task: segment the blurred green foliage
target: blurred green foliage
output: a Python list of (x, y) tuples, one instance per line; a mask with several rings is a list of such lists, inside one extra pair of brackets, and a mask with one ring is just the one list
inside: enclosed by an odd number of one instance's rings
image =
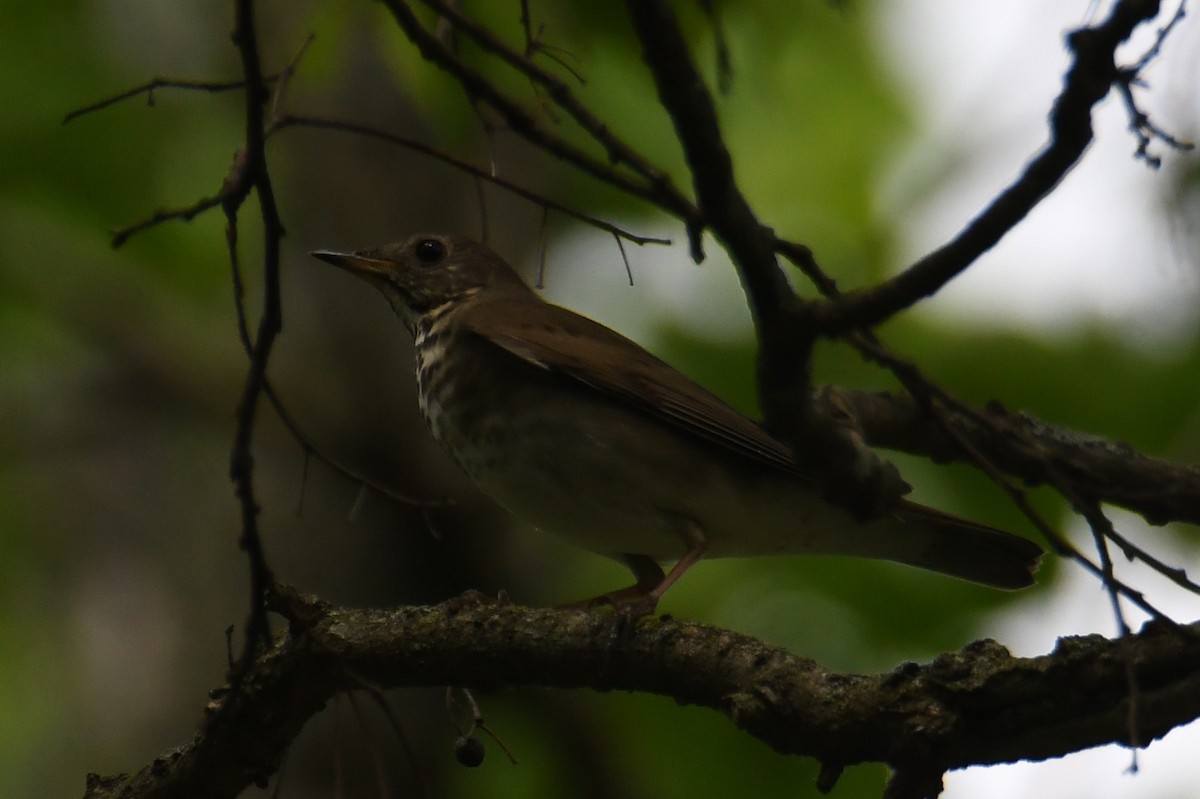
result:
[[(242, 622), (249, 588), (237, 547), (237, 508), (226, 474), (235, 408), (246, 366), (237, 338), (223, 222), (218, 212), (155, 227), (112, 252), (107, 231), (216, 192), (240, 142), (242, 96), (163, 89), (61, 125), (65, 113), (159, 75), (213, 80), (237, 77), (227, 5), (141, 3), (7, 4), (0, 70), (6, 109), (0, 130), (0, 561), (0, 795), (58, 796), (82, 793), (85, 773), (132, 770), (189, 737), (209, 689), (223, 678), (226, 625)], [(364, 246), (420, 228), (479, 231), (478, 197), (472, 181), (404, 151), (341, 134), (293, 130), (269, 142), (286, 227), (285, 320), (271, 379), (313, 441), (344, 463), (409, 492), (474, 497), (419, 429), (401, 330), (377, 297), (305, 257), (318, 246)], [(512, 767), (493, 744), (484, 767), (470, 772), (452, 765), (453, 726), (436, 692), (404, 692), (397, 703), (421, 765), (407, 763), (393, 735), (342, 700), (308, 732), (285, 767), (283, 796), (377, 795), (371, 755), (337, 775), (339, 752), (372, 749), (407, 792), (422, 771), (441, 796), (685, 796), (814, 794), (815, 763), (774, 754), (715, 715), (656, 698), (537, 692), (482, 697), (489, 722), (522, 761)], [(877, 218), (876, 185), (911, 133), (908, 102), (890, 82), (870, 35), (872, 5), (779, 2), (728, 4), (721, 14), (733, 61), (732, 88), (718, 102), (739, 175), (754, 206), (782, 234), (808, 243), (845, 286), (879, 277), (890, 267), (897, 220)], [(266, 409), (256, 437), (258, 486), (268, 553), (281, 577), (336, 601), (370, 604), (441, 600), (466, 588), (509, 589), (519, 601), (558, 602), (610, 587), (620, 569), (517, 530), (475, 498), (436, 518), (440, 541), (429, 536), (420, 512), (371, 495), (350, 521), (357, 486), (303, 452)], [(317, 32), (288, 93), (289, 109), (360, 121), (430, 142), (558, 199), (640, 230), (665, 224), (659, 216), (501, 134), (488, 142), (479, 118), (448, 77), (419, 60), (379, 4), (276, 2), (262, 3), (260, 21), (269, 70), (279, 70)], [(832, 560), (705, 563), (673, 591), (663, 610), (753, 633), (847, 671), (883, 669), (971, 641), (990, 608), (1022, 600), (895, 567)], [(966, 399), (1003, 403), (1158, 452), (1195, 457), (1198, 351), (1194, 343), (1152, 359), (1105, 329), (1047, 341), (1015, 329), (969, 333), (905, 319), (887, 326), (887, 339)], [(541, 39), (586, 80), (574, 86), (583, 100), (686, 188), (686, 168), (623, 18), (603, 4), (532, 4)], [(753, 408), (753, 340), (719, 341), (664, 323), (652, 347), (748, 411)], [(977, 474), (916, 466), (923, 497), (976, 517), (1019, 524), (1018, 517)], [(532, 267), (539, 246), (540, 210), (488, 188), (488, 233), (499, 251)], [(889, 377), (832, 344), (821, 352), (820, 380), (892, 388)], [(248, 309), (256, 316), (259, 299), (256, 211), (241, 214)], [(707, 75), (716, 82), (715, 35), (701, 13), (688, 6), (684, 18)], [(834, 797), (878, 796), (885, 771), (872, 766), (847, 772)], [(519, 47), (516, 2), (469, 7)], [(501, 84), (548, 118), (544, 99), (513, 73)], [(579, 231), (555, 219), (550, 231), (563, 238)]]

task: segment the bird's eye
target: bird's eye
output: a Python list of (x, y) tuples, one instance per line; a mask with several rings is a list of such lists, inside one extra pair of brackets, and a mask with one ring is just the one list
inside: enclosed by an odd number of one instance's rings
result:
[(441, 241), (437, 239), (423, 239), (416, 244), (415, 253), (418, 260), (425, 264), (430, 265), (437, 263), (444, 257), (446, 250), (445, 244)]

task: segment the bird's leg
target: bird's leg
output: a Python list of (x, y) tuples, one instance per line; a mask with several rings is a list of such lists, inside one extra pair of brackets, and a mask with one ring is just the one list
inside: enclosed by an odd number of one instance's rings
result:
[(702, 557), (707, 545), (707, 541), (694, 523), (689, 523), (688, 549), (666, 574), (656, 561), (648, 556), (628, 553), (618, 557), (628, 566), (635, 576), (635, 584), (626, 588), (604, 594), (586, 601), (570, 604), (565, 607), (593, 607), (604, 604), (610, 605), (623, 615), (636, 619), (653, 613), (665, 592), (676, 582)]
[[(706, 548), (707, 542), (697, 529), (695, 536), (690, 536), (689, 549), (672, 567), (665, 575), (658, 569), (658, 581), (647, 592), (640, 596), (633, 597), (617, 607), (618, 612), (630, 620), (653, 614), (659, 601), (669, 588), (682, 577), (684, 573), (700, 560)], [(639, 586), (643, 582), (639, 576)]]
[(689, 549), (660, 580), (656, 586), (649, 592), (648, 597), (653, 599), (655, 605), (673, 584), (702, 557), (707, 545), (706, 539), (701, 535), (697, 535), (691, 544)]
[(663, 570), (657, 561), (647, 556), (632, 554), (625, 554), (620, 556), (620, 560), (633, 572), (636, 581), (634, 585), (608, 595), (616, 599), (633, 599), (645, 596), (653, 592), (666, 578)]
[(587, 609), (602, 605), (617, 607), (639, 600), (651, 594), (667, 577), (657, 562), (648, 556), (631, 554), (624, 554), (617, 557), (621, 562), (628, 566), (635, 576), (635, 584), (622, 589), (604, 593), (588, 599), (569, 603), (563, 607), (570, 609)]

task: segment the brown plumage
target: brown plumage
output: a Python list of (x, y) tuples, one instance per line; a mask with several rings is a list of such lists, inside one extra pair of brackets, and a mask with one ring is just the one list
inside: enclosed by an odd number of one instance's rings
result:
[[(841, 554), (892, 560), (1009, 590), (1031, 584), (1042, 549), (1026, 539), (910, 502), (902, 502), (889, 517), (865, 523), (820, 499), (819, 487), (799, 473), (789, 448), (704, 388), (620, 334), (572, 311), (544, 302), (491, 250), (466, 238), (424, 234), (380, 249), (353, 253), (315, 252), (316, 256), (367, 279), (382, 291), (415, 338), (420, 407), (436, 438), (481, 488), (518, 517), (629, 564), (639, 583), (619, 595), (657, 599), (699, 557), (786, 554)], [(665, 577), (657, 562), (679, 561)]]

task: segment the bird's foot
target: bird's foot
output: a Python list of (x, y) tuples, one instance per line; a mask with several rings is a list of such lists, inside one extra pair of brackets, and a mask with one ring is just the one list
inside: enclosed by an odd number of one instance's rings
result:
[(619, 615), (636, 618), (654, 614), (659, 597), (653, 594), (652, 587), (637, 584), (626, 588), (604, 593), (587, 599), (571, 602), (559, 607), (564, 609), (581, 610), (592, 610), (604, 608), (610, 608)]
[(446, 600), (441, 605), (452, 611), (456, 611), (484, 605), (503, 606), (513, 604), (510, 596), (502, 588), (494, 597), (475, 589), (468, 589), (461, 594)]

